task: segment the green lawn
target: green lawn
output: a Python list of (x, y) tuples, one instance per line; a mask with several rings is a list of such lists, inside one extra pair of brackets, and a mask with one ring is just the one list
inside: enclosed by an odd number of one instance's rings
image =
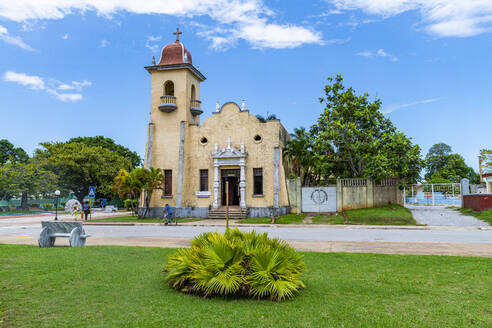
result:
[[(103, 222), (125, 222), (146, 223), (156, 223), (163, 222), (163, 218), (144, 218), (140, 219), (136, 216), (120, 216), (116, 217), (112, 217), (100, 219), (94, 219), (90, 221)], [(178, 218), (178, 223), (181, 222), (186, 222), (199, 221), (204, 220), (201, 218)]]
[[(12, 210), (10, 211), (0, 211), (0, 216), (8, 216), (21, 215), (36, 214), (50, 212), (48, 211), (39, 210), (41, 211), (20, 210)], [(54, 209), (53, 210), (54, 212)]]
[(457, 209), (462, 213), (462, 214), (476, 217), (476, 218), (489, 223), (491, 226), (492, 224), (492, 210), (476, 211), (470, 210), (472, 209), (462, 208)]
[(305, 261), (309, 270), (302, 278), (307, 287), (293, 300), (280, 303), (263, 300), (213, 298), (206, 299), (180, 293), (167, 286), (162, 268), (167, 254), (174, 250), (142, 247), (88, 246), (79, 248), (59, 247), (44, 249), (32, 246), (16, 245), (0, 245), (0, 302), (3, 313), (3, 324), (7, 327), (311, 327), (492, 327), (492, 259), (464, 257), (324, 253), (305, 253)]
[[(306, 216), (303, 214), (289, 214), (281, 216), (276, 220), (276, 224), (302, 224), (303, 220)], [(248, 218), (240, 220), (237, 222), (241, 223), (258, 224), (256, 223), (266, 224), (270, 224), (271, 222), (271, 218), (269, 217), (264, 217), (260, 218)]]
[(346, 211), (346, 219), (345, 224), (377, 225), (417, 225), (417, 223), (408, 209), (400, 205), (391, 204), (386, 206), (371, 208), (351, 210)]
[[(409, 210), (400, 205), (386, 205), (388, 206), (364, 209), (349, 210), (337, 215), (333, 214), (328, 214), (312, 215), (312, 224), (344, 224), (377, 225), (417, 225), (417, 224)], [(289, 214), (279, 217), (276, 223), (281, 224), (302, 224), (306, 214)], [(253, 224), (260, 223), (268, 224), (271, 223), (271, 218), (267, 217), (262, 218), (251, 218), (240, 220), (239, 223), (249, 223)]]

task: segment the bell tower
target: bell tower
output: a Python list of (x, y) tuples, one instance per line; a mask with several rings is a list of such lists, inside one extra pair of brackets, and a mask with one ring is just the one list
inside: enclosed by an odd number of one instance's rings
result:
[(207, 78), (192, 64), (192, 55), (179, 40), (181, 33), (178, 26), (177, 30), (173, 33), (176, 37), (175, 41), (165, 46), (162, 50), (160, 61), (156, 64), (154, 58), (151, 66), (144, 67), (151, 75), (151, 97), (150, 120), (148, 127), (148, 135), (144, 166), (149, 167), (161, 168), (173, 177), (169, 179), (172, 190), (167, 190), (163, 198), (170, 198), (166, 200), (152, 199), (152, 206), (163, 206), (166, 202), (173, 206), (180, 206), (180, 192), (183, 168), (183, 158), (184, 136), (189, 125), (200, 125), (200, 116), (203, 112), (201, 108), (200, 93), (200, 83)]

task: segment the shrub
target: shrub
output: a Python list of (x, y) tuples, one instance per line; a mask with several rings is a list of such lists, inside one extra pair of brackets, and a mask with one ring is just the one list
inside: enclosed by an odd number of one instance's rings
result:
[[(127, 199), (125, 200), (124, 201), (124, 206), (128, 211), (132, 211), (133, 209), (137, 207), (138, 203), (138, 201), (137, 200)], [(132, 208), (132, 204), (133, 202), (133, 206)]]
[(213, 232), (203, 233), (192, 240), (190, 249), (180, 249), (169, 256), (165, 270), (168, 274), (167, 281), (173, 288), (182, 292), (200, 295), (206, 297), (219, 295), (223, 296), (232, 295), (259, 298), (268, 298), (275, 301), (279, 301), (292, 298), (304, 285), (300, 278), (301, 273), (305, 272), (306, 268), (301, 255), (284, 241), (277, 238), (272, 239), (268, 238), (267, 233), (259, 234), (254, 231), (248, 232), (242, 232), (237, 229), (228, 229), (225, 233)]

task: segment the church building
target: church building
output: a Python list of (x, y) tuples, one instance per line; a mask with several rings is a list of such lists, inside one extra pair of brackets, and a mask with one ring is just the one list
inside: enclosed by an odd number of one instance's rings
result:
[(165, 176), (162, 192), (154, 192), (151, 202), (150, 216), (160, 216), (166, 203), (173, 206), (177, 217), (225, 218), (226, 190), (227, 185), (230, 214), (231, 218), (258, 217), (286, 214), (290, 211), (286, 180), (286, 164), (283, 160), (282, 152), (289, 135), (279, 120), (269, 120), (263, 123), (246, 109), (244, 102), (240, 105), (234, 102), (226, 102), (221, 106), (217, 105), (211, 116), (201, 122), (202, 115), (200, 84), (206, 80), (205, 76), (192, 62), (192, 55), (179, 40), (179, 28), (175, 33), (176, 41), (163, 47), (160, 61), (144, 68), (151, 74), (151, 97), (150, 120), (148, 127), (144, 167), (161, 168)]

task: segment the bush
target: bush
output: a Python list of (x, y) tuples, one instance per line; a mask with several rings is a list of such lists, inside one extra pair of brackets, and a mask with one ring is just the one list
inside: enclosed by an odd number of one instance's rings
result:
[(306, 268), (301, 255), (284, 241), (277, 238), (272, 239), (268, 238), (267, 233), (259, 234), (254, 231), (248, 232), (242, 232), (237, 229), (228, 229), (225, 233), (213, 232), (203, 233), (192, 240), (190, 249), (180, 249), (169, 256), (165, 270), (168, 274), (167, 281), (173, 288), (182, 292), (200, 295), (206, 297), (220, 295), (225, 296), (230, 295), (260, 298), (268, 298), (275, 301), (279, 301), (292, 298), (298, 290), (305, 286), (300, 279), (301, 273), (305, 272)]
[(128, 211), (132, 211), (132, 201), (133, 203), (134, 208), (137, 208), (138, 204), (138, 201), (136, 200), (126, 199), (124, 202), (124, 206)]
[(54, 208), (53, 204), (49, 203), (45, 203), (43, 204), (42, 204), (44, 209), (48, 210), (52, 208), (52, 205)]

